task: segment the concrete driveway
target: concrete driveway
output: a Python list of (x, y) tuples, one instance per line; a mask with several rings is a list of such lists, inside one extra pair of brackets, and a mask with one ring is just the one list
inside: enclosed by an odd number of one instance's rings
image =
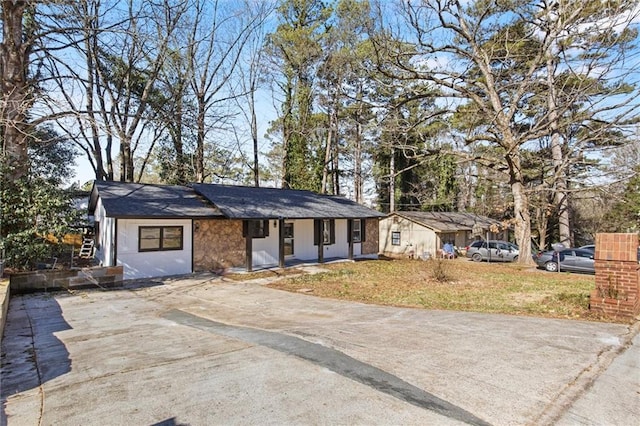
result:
[(340, 424), (483, 424), (506, 425), (539, 424), (638, 424), (640, 420), (640, 374), (637, 326), (521, 317), (383, 307), (317, 298), (265, 288), (259, 282), (235, 283), (214, 276), (200, 275), (131, 285), (126, 289), (17, 296), (11, 302), (2, 348), (1, 388), (3, 425), (81, 425)]

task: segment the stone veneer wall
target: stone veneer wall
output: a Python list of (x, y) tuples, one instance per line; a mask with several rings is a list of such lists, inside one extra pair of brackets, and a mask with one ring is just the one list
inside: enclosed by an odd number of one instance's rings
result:
[(246, 260), (246, 244), (245, 239), (242, 235), (242, 220), (218, 219), (208, 219), (206, 220), (194, 220), (193, 256), (194, 262), (194, 272), (214, 271), (217, 272), (232, 267), (238, 267), (245, 266)]
[(630, 320), (636, 317), (640, 312), (640, 268), (637, 255), (638, 243), (638, 235), (634, 233), (620, 234), (603, 233), (596, 235), (595, 272), (596, 289), (590, 294), (590, 309), (610, 317)]
[(364, 255), (377, 254), (379, 249), (379, 222), (378, 218), (367, 218), (365, 221), (365, 240), (362, 244), (361, 252), (363, 256)]

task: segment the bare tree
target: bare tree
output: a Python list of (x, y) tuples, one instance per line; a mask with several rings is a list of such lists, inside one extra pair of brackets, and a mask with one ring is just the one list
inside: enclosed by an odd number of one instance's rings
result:
[(233, 114), (229, 110), (228, 102), (236, 96), (229, 86), (232, 77), (238, 66), (242, 53), (254, 32), (261, 28), (265, 18), (265, 6), (261, 5), (256, 8), (249, 7), (249, 3), (233, 8), (227, 3), (216, 1), (212, 3), (204, 0), (194, 2), (192, 33), (188, 35), (187, 63), (191, 71), (189, 84), (194, 95), (196, 136), (195, 171), (195, 180), (201, 183), (208, 176), (205, 167), (205, 144), (210, 133), (216, 126), (223, 127)]
[[(265, 75), (266, 71), (263, 62), (265, 56), (264, 47), (266, 36), (266, 29), (264, 25), (259, 25), (251, 34), (244, 53), (237, 69), (237, 84), (233, 86), (236, 93), (235, 100), (243, 118), (249, 127), (249, 135), (252, 147), (252, 160), (249, 165), (253, 179), (254, 186), (260, 186), (260, 165), (259, 161), (260, 139), (258, 132), (258, 116), (256, 95), (265, 81)], [(259, 21), (263, 23), (275, 11), (275, 2), (261, 2), (259, 7), (254, 12)], [(254, 4), (246, 3), (247, 10), (255, 8)]]

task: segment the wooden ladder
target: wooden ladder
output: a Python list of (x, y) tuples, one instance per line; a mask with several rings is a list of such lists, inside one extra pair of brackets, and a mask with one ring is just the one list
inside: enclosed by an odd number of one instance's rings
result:
[(94, 252), (94, 243), (95, 243), (93, 238), (84, 238), (83, 241), (79, 254), (79, 257), (82, 258), (88, 259), (93, 258)]

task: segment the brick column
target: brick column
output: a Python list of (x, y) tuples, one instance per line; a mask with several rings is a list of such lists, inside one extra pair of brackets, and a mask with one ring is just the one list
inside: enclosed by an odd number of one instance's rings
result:
[(640, 314), (640, 270), (637, 252), (639, 243), (638, 234), (632, 233), (620, 234), (602, 233), (596, 235), (595, 268), (595, 287), (590, 296), (590, 310), (613, 318), (630, 320)]

